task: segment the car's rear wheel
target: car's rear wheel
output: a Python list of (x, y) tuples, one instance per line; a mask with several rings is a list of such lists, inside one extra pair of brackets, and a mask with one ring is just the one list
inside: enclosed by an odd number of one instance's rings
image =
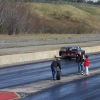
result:
[(68, 60), (71, 60), (71, 58), (72, 57), (68, 56)]

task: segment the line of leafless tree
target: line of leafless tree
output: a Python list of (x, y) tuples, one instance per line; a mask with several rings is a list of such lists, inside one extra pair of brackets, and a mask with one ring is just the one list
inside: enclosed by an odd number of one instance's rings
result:
[(30, 12), (30, 7), (26, 7), (26, 5), (24, 5), (20, 2), (16, 2), (21, 0), (0, 0), (0, 33), (6, 33), (10, 35), (14, 34), (25, 33), (31, 33), (35, 32), (33, 33), (39, 32), (39, 28), (43, 29), (42, 28), (43, 26), (41, 21), (44, 19), (38, 18), (38, 17), (36, 13), (35, 12), (33, 13)]

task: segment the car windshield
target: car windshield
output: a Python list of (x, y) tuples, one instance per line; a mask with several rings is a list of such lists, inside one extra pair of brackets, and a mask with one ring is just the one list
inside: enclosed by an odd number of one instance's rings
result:
[(70, 51), (74, 51), (81, 50), (81, 48), (79, 47), (66, 47), (68, 48), (64, 47), (60, 47), (62, 48), (59, 50), (63, 51), (67, 51), (65, 50)]
[(79, 47), (67, 47), (66, 50), (73, 51), (81, 50), (81, 48)]
[(76, 51), (77, 51), (77, 48), (74, 48), (71, 50)]

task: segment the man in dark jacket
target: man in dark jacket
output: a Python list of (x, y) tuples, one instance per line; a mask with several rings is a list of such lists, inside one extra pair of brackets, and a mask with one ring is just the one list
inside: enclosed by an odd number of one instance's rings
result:
[(59, 58), (55, 59), (51, 64), (51, 68), (53, 79), (54, 80), (56, 80), (57, 72), (57, 68), (58, 66), (61, 71), (61, 67), (60, 60)]
[(78, 68), (78, 74), (82, 73), (81, 74), (83, 75), (83, 65), (84, 59), (82, 54), (81, 53), (80, 51), (77, 56)]

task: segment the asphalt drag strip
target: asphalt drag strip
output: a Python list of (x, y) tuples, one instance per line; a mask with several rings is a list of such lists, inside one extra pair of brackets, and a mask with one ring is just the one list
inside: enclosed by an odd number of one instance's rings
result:
[(0, 89), (0, 92), (15, 92), (20, 95), (20, 98), (24, 98), (28, 96), (33, 95), (39, 92), (46, 90), (50, 88), (52, 88), (56, 86), (63, 85), (69, 82), (77, 80), (82, 79), (93, 76), (99, 74), (100, 74), (100, 68), (95, 69), (89, 70), (89, 74), (87, 77), (85, 74), (81, 75), (82, 74), (79, 75), (76, 73), (71, 74), (67, 75), (61, 77), (61, 80), (57, 80), (55, 81), (51, 79), (48, 79), (37, 82), (32, 83), (18, 86), (7, 88)]

